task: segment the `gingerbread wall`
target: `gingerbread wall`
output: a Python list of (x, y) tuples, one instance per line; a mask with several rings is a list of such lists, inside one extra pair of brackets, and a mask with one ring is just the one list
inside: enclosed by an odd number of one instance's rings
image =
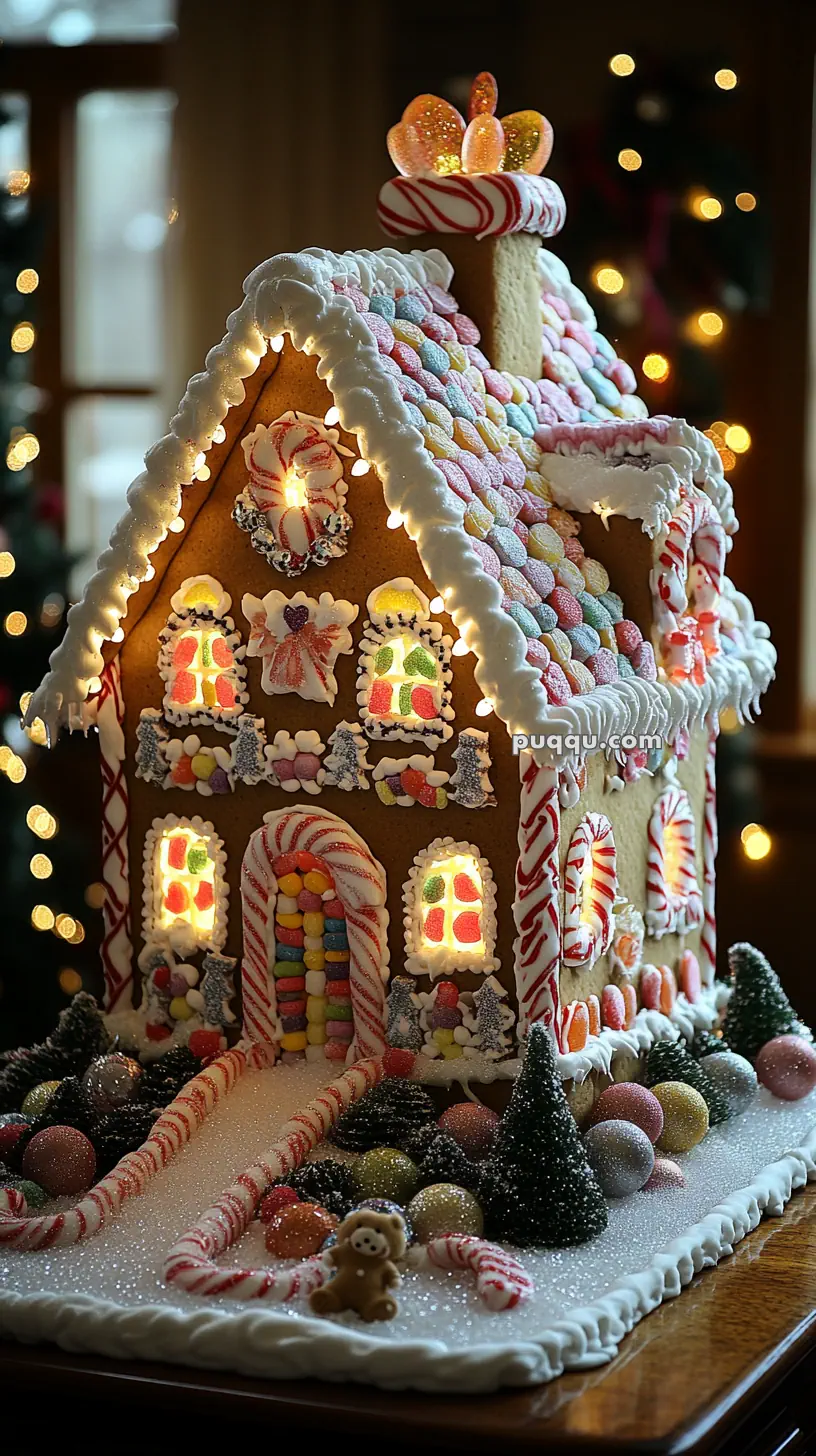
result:
[[(208, 797), (178, 788), (166, 790), (135, 778), (136, 730), (142, 708), (161, 708), (163, 687), (157, 668), (158, 636), (170, 612), (170, 598), (185, 578), (205, 573), (215, 576), (232, 598), (231, 615), (245, 643), (249, 630), (240, 605), (245, 591), (260, 597), (273, 588), (291, 596), (301, 589), (316, 598), (322, 591), (358, 604), (359, 614), (351, 629), (355, 652), (338, 658), (335, 671), (339, 689), (334, 705), (308, 702), (293, 694), (270, 696), (261, 691), (261, 659), (247, 660), (249, 700), (246, 711), (264, 719), (268, 741), (280, 730), (316, 729), (324, 744), (339, 720), (359, 721), (356, 694), (357, 660), (368, 592), (391, 577), (408, 576), (431, 598), (437, 594), (422, 570), (416, 549), (403, 529), (389, 530), (381, 486), (375, 473), (353, 478), (349, 469), (358, 455), (356, 439), (341, 432), (341, 441), (355, 452), (344, 464), (349, 485), (346, 507), (354, 521), (346, 556), (290, 580), (270, 567), (231, 518), (235, 498), (247, 481), (240, 441), (257, 423), (269, 423), (291, 408), (322, 417), (334, 401), (325, 383), (317, 378), (317, 361), (296, 353), (287, 342), (271, 375), (263, 381), (253, 409), (242, 411), (238, 429), (228, 415), (220, 468), (208, 484), (190, 486), (181, 511), (187, 526), (171, 559), (167, 559), (176, 537), (166, 542), (147, 606), (139, 592), (132, 603), (143, 611), (121, 648), (130, 813), (129, 838), (134, 956), (141, 950), (143, 845), (153, 819), (172, 813), (209, 819), (225, 843), (230, 901), (227, 953), (241, 955), (240, 870), (246, 843), (266, 812), (299, 804), (329, 810), (350, 823), (387, 870), (391, 974), (403, 969), (403, 887), (415, 854), (441, 834), (474, 843), (490, 862), (497, 885), (497, 953), (501, 960), (500, 978), (513, 991), (513, 904), (519, 793), (517, 761), (511, 756), (509, 736), (497, 718), (477, 719), (474, 709), (482, 695), (473, 678), (474, 657), (453, 657), (454, 736), (435, 753), (435, 766), (452, 774), (456, 766), (451, 757), (460, 729), (475, 725), (489, 732), (496, 807), (470, 812), (450, 802), (444, 810), (382, 805), (372, 785), (366, 793), (324, 788), (319, 797), (289, 793), (266, 783), (251, 787), (237, 782), (233, 794)], [(427, 752), (421, 743), (369, 742), (369, 762)], [(194, 731), (207, 746), (229, 746), (230, 736), (207, 726), (170, 729), (175, 739)], [(457, 631), (443, 613), (437, 618), (455, 640)], [(457, 977), (463, 989), (479, 977)], [(417, 984), (427, 990), (431, 982), (422, 977)]]

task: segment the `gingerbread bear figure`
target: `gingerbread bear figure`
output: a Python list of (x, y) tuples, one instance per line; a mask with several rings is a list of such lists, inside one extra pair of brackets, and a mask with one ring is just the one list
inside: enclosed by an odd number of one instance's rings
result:
[(310, 1295), (310, 1306), (315, 1314), (329, 1314), (351, 1309), (367, 1321), (392, 1319), (397, 1313), (397, 1302), (389, 1292), (400, 1284), (400, 1276), (394, 1261), (403, 1257), (406, 1247), (405, 1224), (400, 1215), (359, 1208), (347, 1216), (337, 1229), (336, 1243), (329, 1249), (327, 1257), (336, 1269), (330, 1280)]

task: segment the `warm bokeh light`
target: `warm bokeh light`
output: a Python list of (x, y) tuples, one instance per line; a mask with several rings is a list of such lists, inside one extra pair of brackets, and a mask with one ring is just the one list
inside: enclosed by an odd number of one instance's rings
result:
[(22, 611), (16, 610), (7, 614), (4, 620), (4, 629), (7, 635), (13, 637), (21, 636), (26, 630), (28, 623), (26, 615)]
[(729, 68), (722, 68), (717, 71), (714, 76), (715, 85), (720, 89), (727, 91), (732, 90), (738, 85), (738, 78), (735, 72)]
[(96, 910), (101, 909), (105, 902), (106, 894), (105, 885), (101, 882), (94, 882), (87, 886), (84, 897), (85, 901), (89, 908)]
[(38, 438), (32, 432), (21, 432), (11, 441), (6, 454), (6, 463), (9, 469), (16, 471), (20, 470), (33, 461), (40, 454), (40, 444)]
[(18, 274), (16, 280), (16, 287), (18, 292), (25, 295), (29, 294), (35, 291), (39, 284), (39, 276), (37, 272), (34, 268), (24, 268)]
[(4, 579), (10, 577), (13, 573), (16, 566), (16, 562), (12, 552), (4, 551), (0, 553), (0, 579)]
[(728, 427), (727, 422), (719, 420), (713, 422), (709, 429), (704, 432), (718, 446), (724, 444), (725, 438), (725, 433)]
[(692, 190), (688, 195), (686, 201), (689, 212), (697, 219), (708, 221), (717, 219), (722, 215), (723, 207), (720, 200), (702, 189), (698, 188)]
[(739, 424), (732, 424), (726, 428), (724, 439), (726, 446), (736, 454), (746, 453), (751, 447), (751, 437), (749, 431), (743, 426)]
[(47, 746), (47, 734), (44, 722), (41, 718), (37, 717), (28, 726), (27, 724), (24, 730), (30, 742), (38, 746)]
[(720, 314), (712, 310), (707, 310), (699, 313), (696, 317), (696, 324), (701, 333), (709, 338), (715, 338), (721, 335), (724, 329), (724, 320)]
[(21, 322), (14, 327), (11, 337), (11, 348), (14, 353), (27, 353), (34, 345), (36, 335), (33, 325), (29, 322)]
[(757, 198), (752, 192), (739, 192), (735, 198), (735, 203), (738, 209), (743, 212), (751, 212), (757, 207)]
[(755, 861), (762, 860), (768, 856), (772, 847), (772, 840), (770, 835), (764, 827), (754, 822), (745, 826), (741, 832), (741, 838), (744, 855), (750, 860)]
[(27, 773), (26, 765), (20, 757), (12, 753), (5, 769), (6, 775), (11, 782), (15, 784), (19, 784), (23, 782)]
[(652, 381), (658, 383), (666, 381), (671, 373), (671, 363), (662, 353), (655, 352), (645, 355), (642, 364), (642, 370), (645, 376)]
[(732, 734), (738, 732), (742, 726), (736, 709), (732, 706), (727, 706), (720, 711), (719, 718), (719, 724), (721, 732), (727, 734)]
[(61, 970), (58, 975), (58, 980), (60, 987), (65, 994), (72, 995), (76, 994), (82, 988), (82, 978), (75, 969), (66, 967)]
[(7, 745), (0, 745), (0, 771), (5, 773), (14, 755), (12, 749)]
[(55, 919), (53, 911), (47, 906), (39, 904), (35, 905), (31, 913), (31, 923), (34, 928), (41, 931), (45, 931), (50, 930), (54, 927)]
[(40, 611), (40, 619), (41, 625), (47, 628), (54, 627), (59, 623), (65, 609), (65, 599), (58, 593), (51, 593), (45, 598)]
[(40, 838), (46, 840), (53, 838), (59, 828), (56, 818), (46, 809), (40, 805), (32, 805), (26, 816), (26, 822), (29, 829)]
[(642, 165), (642, 156), (638, 151), (632, 148), (624, 148), (619, 152), (617, 160), (619, 164), (624, 170), (631, 171), (637, 171)]
[(77, 923), (72, 916), (64, 913), (57, 916), (55, 927), (56, 933), (62, 938), (68, 940), (72, 940), (77, 928)]
[(626, 77), (632, 74), (635, 69), (635, 62), (632, 56), (626, 53), (616, 53), (609, 61), (609, 69), (612, 74), (618, 77)]
[(85, 939), (85, 932), (84, 928), (80, 922), (76, 920), (73, 933), (68, 938), (71, 945), (80, 945)]
[(625, 282), (624, 275), (615, 267), (608, 265), (599, 265), (593, 270), (592, 277), (593, 283), (602, 292), (609, 295), (618, 294), (623, 289)]
[(31, 874), (38, 879), (46, 879), (50, 877), (53, 872), (53, 864), (49, 857), (43, 853), (38, 853), (31, 857), (29, 866)]
[(29, 189), (31, 180), (30, 173), (22, 169), (14, 169), (9, 172), (6, 185), (8, 193), (14, 197), (22, 196)]
[(725, 447), (720, 447), (718, 451), (725, 474), (734, 469), (737, 462), (737, 458), (733, 451)]

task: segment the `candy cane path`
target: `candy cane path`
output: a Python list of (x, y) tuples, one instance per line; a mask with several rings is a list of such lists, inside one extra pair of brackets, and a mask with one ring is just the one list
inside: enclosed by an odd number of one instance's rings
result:
[[(587, 1368), (612, 1358), (631, 1325), (724, 1254), (756, 1223), (762, 1211), (780, 1211), (793, 1188), (816, 1176), (816, 1094), (798, 1104), (781, 1104), (764, 1093), (744, 1116), (715, 1129), (683, 1162), (688, 1182), (686, 1190), (637, 1195), (613, 1205), (607, 1233), (583, 1249), (519, 1256), (537, 1291), (527, 1303), (496, 1314), (479, 1304), (472, 1278), (438, 1271), (408, 1272), (399, 1293), (398, 1318), (373, 1332), (348, 1314), (334, 1320), (314, 1320), (302, 1302), (269, 1308), (183, 1294), (162, 1283), (161, 1264), (174, 1241), (274, 1142), (279, 1127), (325, 1083), (325, 1070), (307, 1066), (246, 1074), (179, 1156), (93, 1240), (75, 1247), (26, 1254), (0, 1250), (0, 1334), (31, 1341), (52, 1339), (69, 1350), (173, 1362), (275, 1379), (309, 1376), (438, 1391), (477, 1391), (539, 1383), (569, 1368)], [(257, 1223), (223, 1258), (228, 1264), (262, 1265), (267, 1261)]]

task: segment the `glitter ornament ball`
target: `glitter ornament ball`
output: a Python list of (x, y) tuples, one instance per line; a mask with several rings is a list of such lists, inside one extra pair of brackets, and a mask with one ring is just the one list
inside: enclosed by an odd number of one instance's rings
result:
[(38, 1084), (28, 1093), (23, 1102), (21, 1109), (22, 1113), (29, 1121), (33, 1121), (45, 1111), (50, 1101), (60, 1084), (58, 1080), (52, 1080)]
[(651, 1192), (666, 1189), (683, 1189), (686, 1185), (686, 1180), (682, 1170), (677, 1163), (670, 1159), (662, 1157), (656, 1157), (652, 1173), (643, 1187), (643, 1192)]
[(271, 1189), (262, 1199), (259, 1208), (259, 1216), (261, 1221), (268, 1224), (282, 1209), (300, 1202), (300, 1197), (294, 1189), (285, 1185), (280, 1185)]
[(655, 1159), (651, 1141), (643, 1129), (630, 1122), (619, 1119), (610, 1119), (601, 1122), (589, 1129), (585, 1137), (585, 1145), (588, 1160), (606, 1197), (613, 1198), (624, 1197), (639, 1190), (652, 1173)]
[(132, 1099), (143, 1070), (139, 1062), (119, 1052), (115, 1052), (98, 1058), (91, 1063), (82, 1080), (82, 1084), (94, 1107), (100, 1115), (105, 1116)]
[(484, 1224), (482, 1210), (474, 1196), (466, 1190), (452, 1183), (431, 1184), (419, 1192), (408, 1205), (407, 1216), (420, 1243), (426, 1243), (436, 1237), (450, 1233), (482, 1236)]
[(749, 1061), (738, 1054), (730, 1051), (723, 1051), (707, 1055), (700, 1060), (700, 1067), (715, 1086), (726, 1101), (729, 1117), (734, 1117), (747, 1109), (756, 1093), (758, 1084), (757, 1074)]
[(621, 1120), (634, 1124), (644, 1132), (652, 1144), (656, 1143), (663, 1129), (663, 1113), (660, 1103), (650, 1089), (635, 1083), (617, 1083), (604, 1090), (594, 1107), (591, 1120), (594, 1125), (610, 1120)]
[(488, 1157), (493, 1147), (501, 1120), (499, 1114), (485, 1106), (470, 1101), (456, 1104), (446, 1110), (439, 1119), (439, 1127), (453, 1139), (467, 1156), (474, 1160), (481, 1161)]
[(417, 1167), (406, 1155), (394, 1148), (380, 1147), (371, 1150), (362, 1155), (354, 1165), (352, 1173), (356, 1195), (359, 1199), (384, 1198), (404, 1205), (415, 1191), (419, 1178)]
[(687, 1152), (697, 1145), (707, 1134), (709, 1127), (708, 1107), (700, 1093), (687, 1084), (679, 1082), (664, 1082), (658, 1084), (652, 1089), (663, 1110), (664, 1120), (663, 1131), (657, 1145), (661, 1151), (670, 1153)]
[(788, 1101), (796, 1101), (808, 1095), (816, 1085), (816, 1050), (811, 1043), (796, 1035), (789, 1034), (777, 1037), (766, 1043), (760, 1050), (756, 1059), (756, 1069), (759, 1080), (775, 1097)]
[(37, 1183), (52, 1197), (83, 1192), (93, 1184), (96, 1168), (96, 1156), (93, 1146), (87, 1137), (76, 1129), (64, 1126), (54, 1126), (37, 1133), (26, 1147), (22, 1161), (23, 1174)]
[(412, 1245), (418, 1240), (412, 1225), (404, 1208), (392, 1200), (381, 1198), (372, 1198), (362, 1200), (357, 1207), (382, 1213), (395, 1214), (402, 1218), (405, 1226), (406, 1245)]
[(280, 1258), (305, 1258), (319, 1251), (328, 1235), (335, 1229), (338, 1221), (336, 1216), (314, 1203), (296, 1203), (283, 1208), (268, 1223), (265, 1236), (267, 1249), (274, 1256)]
[(48, 1200), (48, 1196), (44, 1188), (38, 1183), (27, 1178), (15, 1179), (14, 1187), (24, 1196), (28, 1210), (36, 1210), (43, 1207)]
[(0, 1161), (11, 1151), (28, 1127), (26, 1119), (19, 1115), (19, 1120), (12, 1122), (0, 1122)]

